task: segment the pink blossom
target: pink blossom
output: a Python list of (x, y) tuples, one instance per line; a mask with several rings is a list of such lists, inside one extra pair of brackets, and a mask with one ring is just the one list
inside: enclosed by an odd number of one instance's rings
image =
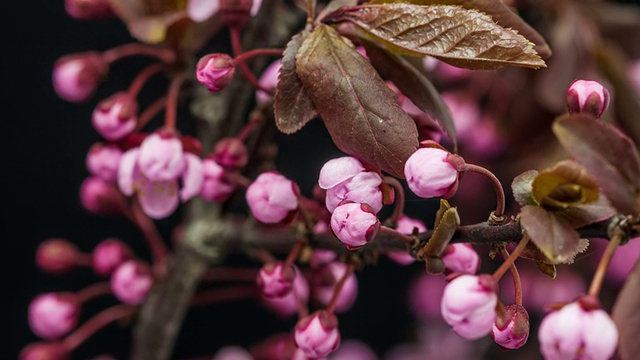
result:
[(427, 322), (432, 320), (441, 318), (441, 299), (447, 282), (445, 277), (431, 274), (425, 272), (420, 274), (410, 283), (409, 290), (409, 307), (412, 313), (419, 319)]
[(97, 143), (90, 148), (86, 158), (86, 166), (91, 174), (111, 183), (115, 183), (117, 180), (117, 174), (120, 161), (123, 153), (119, 146), (115, 144)]
[(370, 205), (376, 213), (380, 211), (382, 207), (382, 193), (380, 187), (382, 180), (378, 173), (366, 171), (364, 167), (360, 161), (353, 157), (347, 156), (333, 159), (324, 164), (320, 171), (318, 184), (321, 188), (326, 190), (325, 197), (325, 206), (332, 213), (341, 201), (346, 200)]
[(200, 22), (204, 21), (208, 19), (218, 12), (220, 8), (220, 0), (188, 0), (187, 5), (187, 13), (190, 19), (196, 22)]
[[(321, 267), (313, 273), (312, 282), (312, 292), (314, 299), (323, 305), (328, 306), (333, 296), (337, 282), (343, 277), (348, 269), (348, 265), (342, 262), (335, 261)], [(340, 313), (345, 312), (352, 308), (356, 300), (358, 293), (358, 283), (356, 275), (352, 272), (347, 278), (344, 283), (335, 305), (335, 312)]]
[(272, 297), (281, 297), (291, 292), (296, 274), (292, 265), (286, 265), (282, 262), (271, 262), (265, 264), (260, 270), (257, 278), (257, 282), (264, 296), (271, 298)]
[(92, 253), (92, 266), (97, 275), (104, 276), (108, 276), (123, 263), (133, 257), (132, 250), (124, 243), (118, 239), (114, 238), (107, 238), (99, 243), (94, 249)]
[(613, 356), (618, 343), (618, 331), (613, 321), (603, 309), (584, 309), (577, 301), (564, 306), (559, 310), (549, 313), (542, 321), (539, 328), (538, 337), (542, 354), (546, 360), (581, 359), (605, 360)]
[(320, 170), (318, 183), (321, 188), (326, 190), (352, 178), (353, 177), (358, 174), (365, 171), (365, 168), (359, 160), (350, 156), (343, 157), (332, 159), (326, 162)]
[[(280, 59), (277, 59), (268, 66), (265, 69), (259, 79), (260, 85), (266, 89), (275, 90), (278, 82), (279, 72), (282, 64)], [(256, 90), (255, 97), (256, 95), (256, 102), (260, 105), (265, 104), (270, 101), (272, 96), (261, 90)]]
[(293, 282), (293, 289), (282, 297), (272, 297), (274, 298), (261, 297), (266, 306), (281, 316), (290, 316), (298, 313), (301, 303), (306, 303), (309, 299), (309, 294), (310, 292), (309, 285), (305, 277), (294, 264), (295, 276)]
[(502, 316), (497, 318), (490, 334), (494, 340), (501, 348), (508, 349), (516, 349), (521, 347), (527, 342), (530, 328), (529, 316), (526, 310), (522, 305), (512, 304), (505, 307)]
[(363, 246), (375, 237), (379, 230), (380, 226), (380, 222), (372, 208), (368, 204), (352, 203), (346, 203), (337, 207), (332, 214), (330, 225), (336, 237), (345, 244), (348, 249), (356, 249)]
[(211, 92), (217, 92), (221, 91), (228, 86), (232, 82), (235, 75), (235, 62), (232, 57), (227, 54), (218, 53), (204, 55), (198, 62), (196, 66), (196, 79)]
[(230, 182), (226, 175), (226, 170), (211, 158), (206, 158), (202, 161), (203, 171), (203, 184), (199, 196), (206, 200), (214, 202), (221, 202), (227, 200), (237, 187)]
[(153, 279), (149, 267), (142, 263), (134, 260), (128, 260), (120, 265), (112, 274), (110, 284), (114, 295), (121, 301), (126, 304), (135, 305), (141, 304), (144, 300), (153, 283)]
[(33, 332), (40, 337), (49, 340), (59, 338), (66, 334), (76, 326), (80, 310), (80, 304), (74, 294), (70, 293), (46, 293), (37, 296), (29, 305), (29, 324)]
[[(411, 235), (415, 228), (419, 232), (425, 232), (427, 229), (426, 225), (420, 220), (411, 218), (405, 215), (401, 215), (398, 219), (398, 223), (396, 229), (399, 232), (404, 234)], [(416, 259), (405, 251), (390, 251), (392, 252), (387, 252), (387, 256), (395, 262), (401, 265), (407, 265), (413, 263)]]
[(69, 55), (62, 57), (55, 62), (53, 73), (53, 86), (56, 93), (59, 97), (67, 101), (75, 103), (80, 103), (86, 101), (93, 96), (100, 80), (104, 77), (108, 69), (108, 65), (99, 52), (90, 51), (82, 53)]
[(420, 148), (409, 157), (405, 164), (404, 171), (408, 186), (410, 190), (420, 197), (425, 198), (442, 197), (447, 198), (455, 194), (458, 186), (458, 171), (454, 165), (448, 161), (449, 152), (438, 148), (427, 147)]
[[(139, 148), (130, 149), (124, 154), (120, 163), (118, 177), (118, 185), (123, 194), (129, 196), (136, 195), (144, 212), (149, 216), (155, 219), (161, 219), (171, 214), (177, 207), (180, 200), (187, 201), (201, 192), (203, 181), (203, 168), (201, 159), (196, 155), (183, 151), (182, 144), (178, 139), (155, 133), (146, 137)], [(180, 191), (177, 189), (181, 185)]]
[(455, 244), (451, 244), (447, 246), (441, 258), (443, 261), (447, 272), (454, 273), (475, 274), (478, 270), (480, 266), (480, 259), (477, 253), (470, 244), (464, 243), (459, 243)]
[(64, 274), (75, 268), (78, 264), (78, 257), (80, 256), (80, 252), (76, 246), (68, 240), (60, 238), (51, 238), (40, 243), (36, 251), (36, 263), (38, 267), (48, 273), (59, 275)]
[(249, 186), (246, 191), (246, 199), (253, 215), (257, 220), (263, 223), (273, 224), (281, 222), (287, 218), (292, 212), (298, 208), (298, 199), (300, 192), (298, 186), (293, 182), (282, 175), (274, 172), (264, 172), (257, 177)]
[(122, 91), (116, 93), (110, 97), (101, 101), (95, 109), (92, 115), (92, 123), (97, 132), (106, 139), (112, 141), (119, 141), (132, 134), (135, 129), (137, 122), (137, 113), (138, 109), (136, 100), (126, 92)]
[(457, 334), (467, 339), (472, 340), (478, 339), (488, 334), (491, 330), (496, 319), (497, 291), (497, 285), (490, 275), (482, 275), (478, 276), (470, 275), (462, 275), (453, 279), (450, 283), (445, 286), (441, 302), (441, 312), (444, 319), (453, 329)]
[(326, 356), (338, 348), (340, 341), (340, 334), (338, 328), (338, 320), (336, 316), (331, 313), (321, 310), (319, 310), (310, 315), (299, 320), (295, 328), (294, 338), (296, 346), (303, 351), (306, 356), (312, 358), (317, 358)]
[(567, 97), (567, 109), (569, 113), (587, 113), (592, 115), (597, 118), (600, 118), (609, 105), (610, 99), (609, 93), (607, 89), (597, 81), (583, 80), (575, 80), (569, 87), (566, 97)]
[(115, 186), (95, 176), (90, 176), (83, 181), (80, 187), (80, 202), (84, 209), (94, 214), (107, 216), (112, 215), (122, 214), (127, 206), (125, 199)]
[(24, 347), (19, 354), (19, 360), (67, 360), (70, 356), (70, 351), (66, 345), (62, 342), (35, 342), (37, 343), (32, 343)]
[(88, 20), (101, 19), (109, 16), (113, 14), (108, 0), (65, 0), (65, 11), (72, 17), (81, 20)]

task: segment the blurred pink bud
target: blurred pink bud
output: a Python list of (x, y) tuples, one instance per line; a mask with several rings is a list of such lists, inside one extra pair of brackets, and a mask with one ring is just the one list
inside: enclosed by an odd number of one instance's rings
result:
[(270, 298), (275, 297), (281, 297), (291, 292), (296, 274), (292, 265), (286, 265), (282, 262), (271, 262), (263, 265), (259, 272), (257, 279), (257, 283), (262, 291), (263, 295)]
[(70, 356), (70, 352), (67, 346), (61, 342), (39, 342), (35, 343), (32, 343), (24, 347), (19, 354), (19, 360), (67, 360)]
[(312, 253), (312, 258), (313, 264), (318, 265), (325, 265), (330, 263), (336, 259), (337, 255), (334, 251), (322, 249), (314, 249)]
[(448, 161), (449, 155), (447, 151), (438, 148), (427, 147), (420, 148), (409, 157), (405, 164), (404, 171), (408, 186), (412, 192), (420, 197), (425, 198), (442, 197), (447, 198), (455, 194), (458, 187), (458, 171), (455, 165)]
[(153, 283), (153, 279), (149, 267), (142, 263), (134, 260), (128, 260), (120, 265), (113, 273), (110, 282), (113, 293), (119, 300), (126, 304), (133, 305), (137, 305), (143, 302)]
[(382, 183), (382, 179), (378, 173), (374, 172), (361, 172), (356, 175), (326, 190), (325, 204), (329, 212), (333, 212), (338, 205), (343, 201), (350, 201), (358, 203), (367, 204), (377, 213), (381, 210), (383, 205), (382, 200), (382, 192), (380, 187)]
[(585, 310), (578, 302), (572, 302), (559, 310), (549, 313), (541, 322), (538, 333), (538, 337), (540, 344), (540, 350), (546, 360), (581, 359), (600, 359), (605, 360), (612, 357), (617, 346), (618, 338), (618, 331), (613, 321), (605, 311), (600, 309)]
[[(273, 90), (277, 87), (279, 72), (282, 64), (280, 59), (277, 59), (268, 66), (265, 69), (259, 79), (259, 82), (261, 86), (267, 89)], [(265, 104), (271, 100), (271, 95), (261, 90), (256, 90), (256, 100), (257, 104), (261, 105)]]
[(329, 360), (377, 360), (378, 358), (375, 352), (365, 343), (360, 340), (351, 339), (344, 341), (342, 341), (338, 349), (334, 352), (333, 352), (329, 358)]
[(437, 80), (444, 83), (449, 84), (455, 83), (469, 79), (473, 75), (473, 71), (468, 69), (457, 67), (431, 57), (425, 57), (425, 67), (432, 67), (434, 71), (434, 75)]
[(119, 163), (123, 153), (119, 146), (114, 144), (100, 143), (95, 143), (90, 149), (86, 158), (86, 166), (91, 174), (111, 183), (115, 183), (117, 180), (117, 174)]
[(95, 109), (92, 115), (92, 123), (97, 132), (103, 137), (108, 140), (115, 141), (121, 140), (130, 135), (135, 129), (137, 122), (137, 113), (138, 109), (136, 100), (126, 92), (121, 91), (101, 101)]
[(264, 172), (257, 177), (249, 186), (246, 191), (246, 200), (254, 217), (259, 221), (263, 223), (272, 224), (279, 223), (290, 217), (291, 213), (298, 208), (298, 198), (300, 194), (300, 190), (296, 184), (282, 175), (275, 172)]
[(528, 339), (530, 329), (529, 316), (526, 310), (523, 306), (515, 304), (504, 306), (504, 312), (496, 320), (490, 334), (498, 346), (504, 349), (516, 349), (525, 345)]
[(453, 329), (457, 334), (467, 339), (472, 340), (478, 339), (488, 334), (491, 330), (496, 319), (497, 291), (497, 284), (490, 275), (483, 274), (478, 276), (470, 275), (462, 275), (455, 278), (445, 286), (441, 302), (441, 312), (444, 319)]
[(208, 19), (218, 12), (220, 8), (220, 0), (188, 0), (187, 5), (187, 13), (190, 19), (196, 22), (200, 22), (204, 21)]
[(347, 248), (353, 250), (362, 247), (376, 236), (379, 230), (381, 225), (376, 213), (369, 205), (357, 203), (344, 203), (335, 209), (331, 217), (330, 225), (334, 233), (339, 240), (345, 244)]
[(226, 170), (211, 158), (207, 158), (202, 161), (203, 169), (203, 177), (204, 175), (203, 184), (199, 196), (206, 200), (214, 202), (221, 202), (227, 200), (237, 187), (230, 182), (226, 175)]
[(597, 81), (583, 80), (575, 80), (569, 87), (566, 97), (567, 97), (567, 108), (569, 113), (587, 113), (597, 118), (600, 118), (607, 108), (609, 104), (610, 98), (608, 90)]
[(196, 66), (196, 79), (211, 92), (218, 92), (222, 90), (232, 82), (235, 75), (235, 62), (232, 57), (227, 54), (218, 53), (204, 55), (198, 62)]
[(45, 272), (56, 275), (62, 275), (77, 267), (80, 253), (77, 247), (68, 240), (59, 238), (51, 238), (40, 243), (36, 251), (36, 255), (35, 260), (38, 267)]
[(440, 142), (442, 138), (443, 132), (441, 128), (436, 121), (428, 114), (419, 108), (407, 97), (403, 102), (401, 106), (403, 110), (412, 117), (417, 127), (419, 139), (421, 141), (428, 140), (432, 140), (436, 142)]
[[(411, 218), (405, 215), (401, 215), (398, 219), (398, 223), (396, 229), (398, 232), (409, 235), (413, 234), (414, 228), (419, 232), (425, 232), (427, 229), (426, 225), (420, 220)], [(387, 252), (386, 255), (395, 262), (401, 265), (407, 265), (413, 263), (416, 259), (405, 251), (393, 251), (391, 252)]]
[(439, 319), (441, 316), (441, 300), (444, 289), (447, 283), (445, 277), (426, 273), (420, 273), (411, 283), (409, 289), (409, 303), (412, 313), (419, 319), (425, 321), (429, 321), (433, 319)]
[(253, 360), (253, 358), (249, 352), (245, 349), (239, 346), (224, 346), (217, 351), (214, 356), (212, 360)]
[(213, 151), (212, 158), (221, 166), (232, 169), (239, 169), (244, 167), (248, 163), (249, 155), (248, 151), (242, 140), (232, 137), (228, 137), (222, 139), (216, 143)]
[(108, 70), (108, 65), (99, 52), (90, 51), (82, 53), (69, 55), (62, 57), (55, 62), (53, 73), (53, 86), (56, 93), (59, 97), (69, 102), (78, 103), (84, 102), (93, 96), (98, 85)]
[(467, 243), (459, 243), (455, 244), (451, 244), (447, 246), (441, 258), (444, 263), (447, 273), (461, 273), (473, 275), (477, 272), (480, 266), (480, 259), (477, 253), (471, 245)]
[(29, 306), (29, 324), (33, 332), (38, 336), (48, 340), (60, 338), (72, 330), (77, 324), (80, 309), (80, 305), (74, 293), (47, 293), (39, 295), (33, 299)]
[(101, 276), (107, 276), (111, 275), (113, 271), (123, 263), (133, 257), (133, 253), (129, 246), (128, 246), (123, 242), (115, 238), (107, 238), (99, 243), (94, 249), (92, 255), (92, 265), (95, 273)]
[(476, 137), (475, 129), (481, 117), (481, 110), (478, 101), (469, 95), (463, 92), (458, 92), (449, 91), (441, 93), (441, 97), (450, 110), (456, 129), (456, 135), (458, 138), (459, 142), (467, 141)]
[(319, 310), (299, 320), (295, 327), (294, 337), (296, 346), (303, 351), (306, 356), (314, 359), (326, 356), (338, 348), (340, 341), (340, 334), (338, 328), (338, 318), (333, 314), (323, 310)]
[(640, 60), (635, 60), (629, 67), (628, 71), (631, 84), (635, 90), (637, 94), (640, 94)]
[(83, 181), (80, 188), (80, 200), (84, 209), (92, 213), (105, 216), (122, 214), (127, 206), (125, 199), (115, 186), (95, 176), (90, 176)]
[(65, 0), (65, 11), (72, 17), (81, 20), (92, 20), (105, 18), (113, 14), (108, 0)]
[(626, 281), (640, 255), (640, 238), (629, 239), (629, 242), (622, 246), (619, 246), (614, 253), (607, 270), (607, 279), (620, 286)]
[[(335, 292), (335, 286), (339, 280), (343, 277), (348, 269), (348, 265), (342, 262), (336, 261), (321, 267), (313, 274), (312, 280), (312, 292), (314, 299), (323, 305), (328, 306)], [(335, 312), (342, 313), (352, 308), (356, 300), (358, 293), (358, 283), (356, 275), (352, 272), (347, 278), (344, 283), (335, 305)]]
[(295, 276), (293, 282), (293, 287), (291, 291), (282, 297), (272, 298), (263, 297), (262, 300), (264, 301), (265, 305), (278, 314), (285, 316), (290, 316), (298, 313), (301, 303), (305, 303), (308, 301), (310, 289), (306, 278), (294, 264)]

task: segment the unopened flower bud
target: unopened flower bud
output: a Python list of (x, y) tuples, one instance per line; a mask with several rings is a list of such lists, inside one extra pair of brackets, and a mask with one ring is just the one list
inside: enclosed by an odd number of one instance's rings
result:
[(234, 191), (236, 186), (230, 182), (226, 175), (226, 170), (211, 158), (206, 158), (202, 161), (203, 169), (203, 184), (199, 196), (206, 200), (214, 202), (219, 202), (227, 200)]
[(293, 284), (296, 274), (292, 265), (286, 265), (282, 262), (272, 262), (264, 265), (260, 270), (257, 279), (258, 286), (260, 287), (264, 296), (269, 297), (281, 297), (287, 294), (292, 290)]
[(144, 300), (153, 283), (153, 279), (149, 267), (142, 263), (134, 260), (129, 260), (122, 264), (113, 272), (110, 283), (112, 291), (117, 298), (125, 304), (136, 305), (141, 304)]
[(597, 81), (583, 80), (575, 80), (570, 86), (567, 92), (567, 108), (569, 113), (587, 113), (592, 115), (597, 118), (600, 118), (607, 108), (610, 100), (609, 91)]
[(300, 190), (296, 184), (282, 175), (274, 172), (264, 172), (257, 177), (249, 186), (246, 191), (246, 200), (254, 217), (260, 222), (271, 224), (279, 223), (287, 219), (298, 207), (298, 198), (300, 194)]
[(108, 0), (65, 0), (65, 10), (73, 18), (81, 20), (95, 20), (105, 18), (113, 14)]
[(67, 360), (70, 356), (70, 352), (67, 346), (61, 342), (39, 342), (35, 343), (31, 343), (22, 349), (19, 355), (19, 360)]
[(539, 328), (538, 337), (540, 344), (540, 350), (546, 360), (555, 360), (580, 358), (585, 359), (600, 359), (605, 360), (611, 358), (616, 350), (618, 339), (618, 331), (615, 324), (608, 314), (603, 309), (586, 309), (578, 302), (572, 302), (559, 310), (549, 313), (542, 321)]
[(336, 350), (340, 343), (340, 334), (338, 328), (338, 318), (333, 314), (323, 310), (319, 310), (310, 315), (299, 320), (295, 327), (294, 337), (296, 346), (303, 351), (306, 356), (314, 359), (324, 357)]
[(455, 278), (448, 284), (445, 287), (441, 301), (441, 311), (443, 318), (453, 329), (457, 334), (467, 339), (472, 340), (478, 339), (488, 334), (491, 330), (496, 319), (497, 291), (497, 285), (491, 276), (486, 274), (481, 276), (467, 275), (462, 275)]
[(306, 303), (308, 301), (310, 292), (309, 285), (306, 278), (297, 267), (293, 265), (295, 275), (292, 289), (286, 294), (280, 297), (262, 297), (262, 299), (267, 307), (268, 307), (276, 313), (282, 316), (290, 316), (298, 313), (301, 305)]
[(227, 54), (218, 53), (204, 55), (198, 62), (196, 66), (196, 79), (207, 88), (210, 92), (219, 92), (229, 85), (233, 80), (235, 73), (235, 62), (232, 57)]
[(137, 123), (137, 101), (126, 92), (121, 91), (101, 101), (95, 109), (92, 115), (92, 123), (96, 131), (107, 140), (116, 141), (122, 140), (133, 132)]
[(53, 86), (56, 93), (59, 97), (69, 102), (78, 103), (86, 101), (94, 94), (99, 82), (105, 75), (108, 69), (108, 65), (104, 60), (101, 54), (97, 52), (91, 51), (89, 52), (69, 55), (62, 57), (55, 62), (53, 73)]
[[(409, 235), (413, 234), (414, 229), (417, 229), (418, 232), (425, 232), (427, 229), (426, 225), (421, 221), (416, 219), (412, 219), (405, 215), (401, 215), (398, 219), (396, 230), (401, 233)], [(416, 259), (404, 250), (399, 251), (391, 251), (386, 253), (387, 256), (395, 262), (401, 265), (407, 265), (413, 263)]]
[(80, 188), (80, 200), (83, 208), (92, 213), (105, 216), (122, 214), (124, 209), (126, 208), (126, 201), (123, 195), (118, 191), (114, 185), (106, 182), (98, 177), (90, 176), (83, 181)]
[(101, 276), (110, 276), (114, 270), (126, 261), (132, 258), (132, 250), (123, 242), (115, 238), (107, 238), (99, 243), (94, 249), (92, 255), (92, 265), (95, 273)]
[(213, 159), (219, 164), (224, 167), (232, 169), (239, 169), (244, 167), (248, 163), (249, 155), (248, 151), (244, 143), (239, 138), (227, 137), (229, 138), (224, 138), (217, 142), (213, 151)]
[(522, 347), (527, 341), (530, 329), (529, 316), (525, 308), (522, 305), (512, 304), (504, 307), (504, 311), (501, 315), (497, 317), (490, 334), (498, 346), (504, 349), (516, 349)]
[(80, 308), (80, 304), (73, 293), (46, 293), (40, 295), (33, 299), (29, 306), (29, 324), (33, 332), (39, 337), (50, 340), (59, 338), (71, 331), (77, 324)]
[(95, 143), (90, 149), (87, 155), (86, 162), (86, 166), (91, 174), (111, 183), (115, 183), (117, 180), (117, 174), (120, 161), (123, 153), (119, 146), (115, 144)]
[(78, 264), (78, 257), (80, 253), (77, 247), (72, 243), (66, 239), (52, 238), (44, 241), (39, 245), (36, 251), (36, 259), (35, 259), (37, 266), (45, 272), (57, 275), (62, 275), (75, 268)]
[[(335, 261), (321, 267), (313, 276), (312, 281), (313, 290), (312, 293), (315, 299), (323, 305), (328, 306), (334, 294), (338, 282), (345, 274), (348, 269), (348, 265), (342, 262)], [(344, 312), (352, 308), (358, 294), (358, 282), (355, 274), (351, 273), (346, 279), (338, 296), (335, 306), (335, 312), (340, 313)]]
[(455, 244), (449, 244), (445, 250), (441, 257), (448, 273), (455, 273), (474, 274), (478, 271), (480, 264), (480, 259), (477, 253), (470, 244), (464, 243), (457, 243)]
[(404, 171), (408, 186), (410, 190), (420, 197), (425, 198), (442, 197), (447, 198), (455, 194), (458, 186), (458, 171), (455, 165), (448, 161), (449, 153), (443, 149), (429, 147), (419, 149), (411, 155), (405, 164)]
[(362, 247), (374, 238), (377, 234), (381, 225), (375, 211), (368, 204), (352, 203), (344, 203), (335, 209), (331, 217), (331, 227), (336, 237), (345, 244), (348, 249), (356, 249)]

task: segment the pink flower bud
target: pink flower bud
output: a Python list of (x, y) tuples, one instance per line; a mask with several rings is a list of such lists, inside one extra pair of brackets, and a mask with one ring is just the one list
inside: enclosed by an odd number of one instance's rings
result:
[(161, 132), (156, 132), (146, 137), (140, 147), (140, 151), (138, 159), (138, 165), (140, 170), (148, 180), (155, 181), (174, 180), (180, 177), (185, 170), (187, 163), (180, 139), (174, 135)]
[(222, 90), (232, 82), (235, 75), (235, 61), (229, 55), (221, 53), (216, 53), (203, 56), (198, 62), (196, 66), (196, 79), (211, 92), (218, 92)]
[(32, 343), (23, 348), (19, 355), (19, 360), (67, 360), (70, 356), (70, 352), (67, 346), (61, 342), (39, 342), (35, 343)]
[[(276, 86), (277, 86), (279, 73), (281, 66), (281, 60), (277, 59), (268, 66), (267, 67), (259, 78), (259, 82), (261, 86), (267, 89), (275, 90)], [(256, 102), (260, 105), (265, 104), (271, 100), (271, 95), (261, 90), (256, 90)]]
[(600, 309), (585, 310), (577, 301), (564, 306), (559, 310), (549, 313), (542, 321), (539, 328), (538, 337), (540, 344), (540, 349), (546, 360), (577, 359), (609, 359), (614, 354), (618, 340), (618, 331), (613, 321), (605, 311)]
[(337, 254), (333, 251), (331, 250), (319, 249), (314, 249), (311, 256), (312, 256), (312, 264), (317, 265), (324, 265), (328, 264), (332, 262), (337, 259)]
[(516, 349), (522, 347), (527, 341), (530, 329), (529, 316), (526, 310), (522, 305), (512, 304), (505, 307), (502, 316), (497, 317), (490, 334), (498, 346), (504, 349)]
[(359, 160), (350, 156), (341, 157), (327, 161), (320, 170), (318, 183), (321, 188), (326, 190), (352, 178), (358, 174), (365, 171), (365, 168)]
[(447, 283), (445, 276), (438, 276), (424, 272), (419, 274), (411, 283), (409, 289), (409, 303), (411, 312), (419, 319), (428, 323), (435, 319), (440, 319), (441, 315), (441, 300), (444, 289)]
[(295, 327), (294, 337), (296, 346), (303, 351), (306, 356), (314, 359), (326, 356), (338, 348), (340, 341), (340, 334), (338, 328), (338, 318), (333, 314), (323, 310), (319, 310), (306, 317), (299, 320)]
[(121, 140), (130, 135), (135, 129), (137, 122), (137, 113), (138, 109), (136, 100), (126, 92), (121, 91), (101, 101), (95, 109), (92, 115), (92, 123), (96, 131), (103, 137), (108, 140), (115, 141)]
[(339, 347), (335, 352), (331, 354), (330, 360), (377, 360), (378, 358), (375, 352), (365, 343), (359, 340), (350, 339), (345, 341), (342, 341)]
[(225, 175), (225, 169), (212, 159), (211, 158), (207, 158), (202, 161), (203, 169), (203, 177), (204, 175), (203, 184), (199, 196), (206, 200), (214, 202), (221, 202), (227, 200), (235, 190), (235, 185), (229, 182), (229, 181)]
[(447, 246), (441, 258), (446, 268), (446, 273), (461, 273), (473, 275), (477, 272), (480, 266), (480, 259), (477, 253), (470, 244), (464, 243), (458, 244), (451, 244)]
[(380, 222), (372, 208), (368, 204), (352, 203), (346, 203), (337, 207), (332, 214), (330, 225), (336, 237), (345, 244), (347, 248), (352, 250), (363, 246), (376, 236), (380, 228)]
[(78, 265), (78, 258), (80, 253), (77, 247), (67, 239), (53, 238), (44, 241), (37, 247), (35, 260), (38, 267), (44, 271), (51, 274), (60, 275), (64, 274), (73, 269)]
[(109, 238), (100, 242), (94, 249), (92, 255), (92, 265), (95, 273), (101, 276), (108, 276), (123, 263), (133, 257), (133, 253), (129, 246), (115, 238)]
[(113, 14), (108, 0), (65, 0), (65, 8), (67, 13), (73, 18), (81, 20), (92, 20), (105, 18)]
[(458, 186), (458, 172), (455, 166), (448, 161), (449, 152), (438, 148), (426, 147), (419, 149), (411, 155), (405, 164), (404, 171), (408, 186), (410, 190), (420, 197), (425, 198), (442, 197), (447, 198), (455, 194)]
[(29, 324), (33, 332), (39, 337), (50, 340), (59, 338), (71, 331), (77, 324), (80, 309), (80, 305), (75, 295), (71, 293), (46, 293), (38, 296), (34, 299), (29, 306)]
[[(328, 306), (333, 296), (337, 282), (342, 278), (348, 269), (348, 265), (339, 261), (335, 261), (323, 266), (314, 273), (312, 284), (312, 292), (314, 299), (323, 305)], [(351, 273), (344, 283), (335, 305), (335, 310), (338, 314), (344, 312), (352, 308), (358, 294), (358, 283), (356, 275)]]
[(246, 200), (254, 217), (260, 222), (270, 224), (280, 223), (289, 217), (293, 211), (298, 208), (298, 199), (300, 191), (296, 184), (282, 175), (274, 172), (264, 172), (257, 177), (249, 186), (246, 191)]
[(114, 144), (96, 143), (90, 149), (87, 155), (86, 162), (86, 166), (91, 174), (111, 183), (115, 183), (117, 180), (117, 174), (119, 163), (123, 153), (119, 146)]
[(597, 81), (583, 80), (575, 80), (570, 86), (567, 92), (567, 108), (569, 113), (587, 113), (592, 115), (597, 118), (600, 118), (607, 108), (610, 100), (609, 91)]
[(462, 91), (446, 91), (441, 94), (442, 99), (448, 107), (452, 116), (456, 130), (456, 135), (459, 142), (472, 140), (476, 135), (475, 130), (482, 113), (478, 101), (469, 94)]
[(244, 167), (248, 162), (249, 156), (248, 151), (241, 139), (229, 137), (228, 138), (224, 138), (217, 142), (214, 148), (212, 156), (217, 163), (224, 167), (232, 169), (239, 169)]
[[(396, 229), (398, 232), (409, 235), (413, 234), (414, 228), (419, 232), (425, 232), (427, 229), (426, 225), (420, 220), (410, 218), (405, 215), (401, 215), (398, 219), (398, 223)], [(407, 265), (413, 263), (416, 259), (405, 251), (390, 251), (392, 252), (387, 252), (387, 256), (395, 262), (401, 265)]]
[(350, 201), (358, 203), (367, 204), (377, 213), (381, 210), (383, 205), (382, 200), (382, 193), (380, 186), (382, 183), (382, 179), (378, 173), (374, 172), (362, 172), (326, 190), (325, 204), (329, 212), (333, 212), (338, 205), (343, 201)]
[(280, 297), (261, 297), (266, 306), (281, 316), (290, 316), (298, 313), (301, 303), (305, 303), (308, 301), (310, 289), (306, 278), (294, 264), (295, 275), (292, 290)]
[(481, 276), (467, 275), (462, 275), (453, 279), (450, 283), (445, 286), (441, 302), (441, 311), (443, 318), (453, 329), (457, 334), (467, 339), (472, 340), (478, 339), (488, 334), (492, 329), (496, 316), (497, 294), (497, 285), (490, 275), (479, 275)]
[(125, 199), (115, 186), (95, 176), (90, 176), (83, 181), (80, 188), (80, 200), (84, 209), (95, 214), (108, 216), (122, 214), (127, 205)]
[(94, 94), (99, 82), (105, 75), (108, 69), (108, 65), (98, 52), (91, 51), (89, 52), (69, 55), (62, 57), (55, 62), (53, 73), (53, 86), (56, 93), (59, 97), (67, 101), (75, 103), (80, 103), (86, 101)]
[(150, 269), (143, 263), (133, 260), (129, 260), (120, 265), (112, 274), (110, 283), (112, 291), (116, 297), (125, 304), (136, 305), (141, 304), (144, 300), (153, 283), (153, 280)]
[(258, 286), (260, 287), (264, 296), (269, 297), (281, 297), (287, 294), (292, 290), (294, 281), (296, 274), (292, 265), (285, 266), (284, 262), (277, 262), (273, 263), (266, 263), (260, 270), (257, 279)]

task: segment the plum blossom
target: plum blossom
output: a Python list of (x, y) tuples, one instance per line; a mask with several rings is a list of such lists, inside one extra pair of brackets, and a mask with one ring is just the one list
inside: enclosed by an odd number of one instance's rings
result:
[(522, 305), (512, 304), (505, 307), (502, 316), (497, 318), (490, 334), (494, 340), (501, 348), (508, 349), (516, 349), (521, 347), (527, 342), (530, 329), (529, 316), (525, 308)]
[(326, 356), (338, 348), (340, 341), (340, 334), (338, 328), (338, 322), (337, 317), (333, 314), (323, 310), (319, 310), (310, 315), (299, 320), (295, 327), (294, 337), (296, 346), (303, 351), (306, 356), (314, 359)]
[(264, 296), (269, 297), (281, 297), (289, 293), (292, 289), (294, 280), (296, 275), (295, 270), (292, 265), (287, 265), (282, 262), (271, 262), (265, 264), (260, 270), (257, 279), (258, 286), (260, 287)]
[(332, 215), (330, 224), (331, 228), (338, 239), (345, 244), (348, 249), (356, 249), (363, 246), (374, 238), (380, 229), (381, 224), (374, 211), (369, 205), (357, 203), (344, 203), (336, 208)]
[(447, 198), (455, 194), (458, 187), (459, 174), (456, 166), (449, 161), (449, 152), (439, 148), (431, 147), (423, 147), (415, 151), (405, 163), (404, 172), (410, 190), (420, 197), (425, 198), (442, 197)]
[(382, 179), (379, 174), (375, 172), (367, 171), (359, 160), (353, 157), (347, 156), (333, 159), (324, 164), (320, 171), (318, 183), (319, 187), (326, 190), (325, 204), (329, 212), (333, 212), (340, 202), (346, 200), (358, 203), (368, 204), (377, 214), (382, 208), (382, 193), (380, 186), (382, 183)]
[(298, 208), (298, 199), (300, 191), (296, 184), (282, 175), (274, 172), (264, 172), (257, 177), (249, 186), (246, 191), (245, 197), (253, 215), (259, 222), (273, 224), (278, 223), (288, 218), (290, 214)]
[(610, 101), (610, 96), (608, 91), (603, 85), (596, 81), (578, 79), (571, 83), (567, 92), (567, 109), (569, 113), (587, 113), (599, 118), (600, 118), (607, 108)]

